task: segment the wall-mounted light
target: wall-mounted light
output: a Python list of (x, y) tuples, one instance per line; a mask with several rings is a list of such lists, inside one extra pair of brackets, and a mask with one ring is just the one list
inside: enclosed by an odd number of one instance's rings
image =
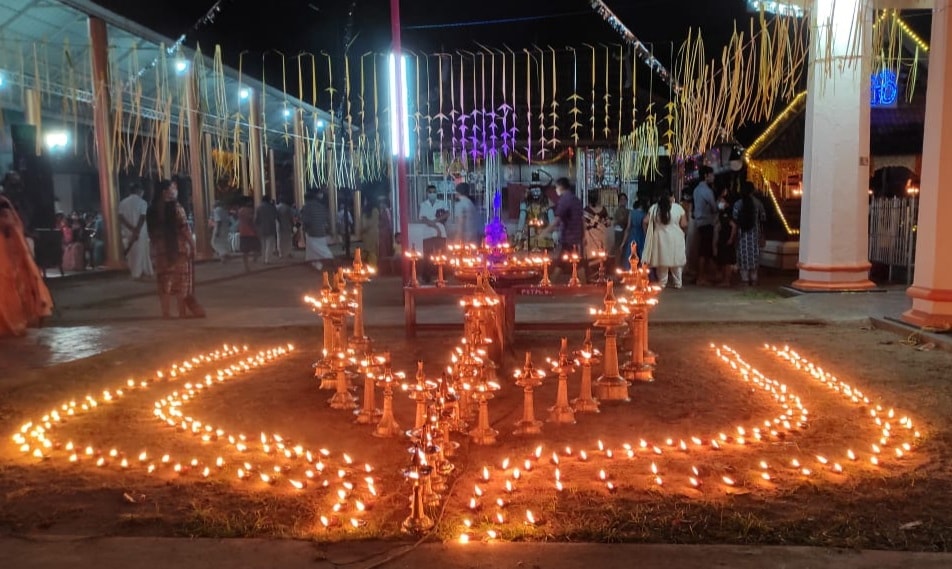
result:
[(176, 59), (174, 68), (177, 74), (184, 74), (188, 69), (189, 65), (187, 60), (183, 59)]
[(906, 193), (911, 197), (918, 197), (920, 193), (920, 189), (918, 181), (914, 181), (913, 179), (908, 179), (906, 186)]
[(44, 140), (48, 149), (52, 151), (64, 149), (68, 145), (69, 139), (67, 131), (53, 131), (45, 134)]
[(292, 112), (290, 108), (285, 108), (283, 111), (283, 116), (286, 120), (291, 118), (290, 117), (292, 116)]
[[(395, 54), (391, 53), (389, 57), (389, 77), (391, 148), (393, 156), (410, 157), (408, 105), (407, 57), (401, 54), (400, 67), (398, 78)], [(400, 81), (402, 96), (398, 101), (397, 92), (397, 81)], [(402, 126), (402, 139), (400, 137)]]
[(317, 119), (315, 123), (316, 129), (319, 130), (323, 129), (325, 126), (325, 121), (322, 119)]
[(241, 88), (239, 92), (239, 97), (241, 101), (248, 100), (251, 96), (251, 91), (249, 88), (245, 87), (246, 88)]

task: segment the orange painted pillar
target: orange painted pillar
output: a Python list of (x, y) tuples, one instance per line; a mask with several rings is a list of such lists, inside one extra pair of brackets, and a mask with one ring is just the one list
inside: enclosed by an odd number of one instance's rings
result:
[(914, 284), (907, 291), (913, 302), (911, 309), (902, 315), (903, 320), (913, 325), (941, 327), (952, 324), (952, 225), (947, 218), (952, 206), (952, 187), (948, 180), (949, 165), (952, 160), (952, 101), (946, 101), (952, 94), (952, 0), (936, 0), (932, 18), (931, 48), (929, 54), (929, 68), (920, 190)]
[(817, 0), (810, 16), (813, 30), (809, 67), (805, 133), (803, 191), (800, 241), (799, 278), (791, 286), (802, 291), (854, 291), (871, 289), (875, 285), (869, 280), (868, 243), (868, 193), (870, 142), (870, 70), (872, 7), (866, 0)]

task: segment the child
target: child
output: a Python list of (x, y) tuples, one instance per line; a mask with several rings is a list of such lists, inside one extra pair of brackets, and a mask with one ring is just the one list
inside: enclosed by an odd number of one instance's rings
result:
[(732, 270), (737, 261), (736, 256), (736, 241), (738, 227), (728, 206), (726, 195), (722, 195), (718, 202), (718, 221), (715, 225), (715, 231), (713, 249), (714, 258), (717, 268), (720, 286), (731, 286)]

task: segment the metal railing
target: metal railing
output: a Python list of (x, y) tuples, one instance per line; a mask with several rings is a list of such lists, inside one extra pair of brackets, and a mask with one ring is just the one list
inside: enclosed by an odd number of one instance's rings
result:
[(904, 197), (902, 198), (875, 198), (870, 202), (869, 219), (869, 262), (887, 265), (889, 269), (889, 281), (893, 280), (894, 268), (903, 268), (906, 284), (911, 284), (915, 260), (917, 217), (919, 202), (917, 198)]

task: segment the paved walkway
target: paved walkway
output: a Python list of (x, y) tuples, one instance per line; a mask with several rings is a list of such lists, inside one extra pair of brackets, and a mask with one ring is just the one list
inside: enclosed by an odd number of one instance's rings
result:
[(352, 569), (410, 569), (427, 566), (442, 569), (572, 569), (589, 565), (604, 569), (710, 569), (714, 568), (747, 569), (946, 569), (952, 566), (952, 554), (833, 550), (801, 547), (690, 546), (684, 545), (525, 544), (513, 543), (425, 544), (415, 548), (409, 545), (372, 542), (330, 545), (298, 541), (276, 541), (252, 539), (216, 540), (165, 539), (161, 538), (26, 539), (0, 538), (4, 569), (36, 569), (133, 567), (137, 569), (184, 567), (191, 569), (253, 569), (269, 568), (292, 569), (338, 569), (345, 566)]
[[(319, 289), (321, 274), (306, 265), (292, 261), (267, 266), (259, 264), (246, 273), (239, 259), (224, 263), (204, 263), (197, 266), (197, 295), (209, 313), (208, 319), (184, 320), (161, 320), (153, 283), (133, 281), (123, 274), (110, 274), (58, 279), (50, 283), (58, 311), (43, 329), (31, 330), (26, 338), (0, 339), (0, 373), (47, 366), (80, 359), (129, 344), (150, 342), (200, 329), (231, 329), (290, 326), (319, 326), (319, 318), (304, 307), (302, 297)], [(790, 280), (786, 274), (767, 277), (757, 289), (690, 287), (680, 290), (666, 290), (651, 317), (651, 324), (732, 322), (747, 323), (868, 323), (870, 318), (897, 317), (911, 305), (903, 287), (890, 287), (881, 292), (853, 294), (820, 294), (783, 297), (777, 291)], [(380, 278), (366, 286), (367, 325), (373, 327), (402, 327), (405, 322), (400, 278)], [(588, 308), (599, 301), (596, 297), (561, 299), (527, 299), (517, 306), (517, 321), (588, 321)], [(420, 303), (418, 317), (420, 322), (463, 322), (454, 297), (440, 303)]]

